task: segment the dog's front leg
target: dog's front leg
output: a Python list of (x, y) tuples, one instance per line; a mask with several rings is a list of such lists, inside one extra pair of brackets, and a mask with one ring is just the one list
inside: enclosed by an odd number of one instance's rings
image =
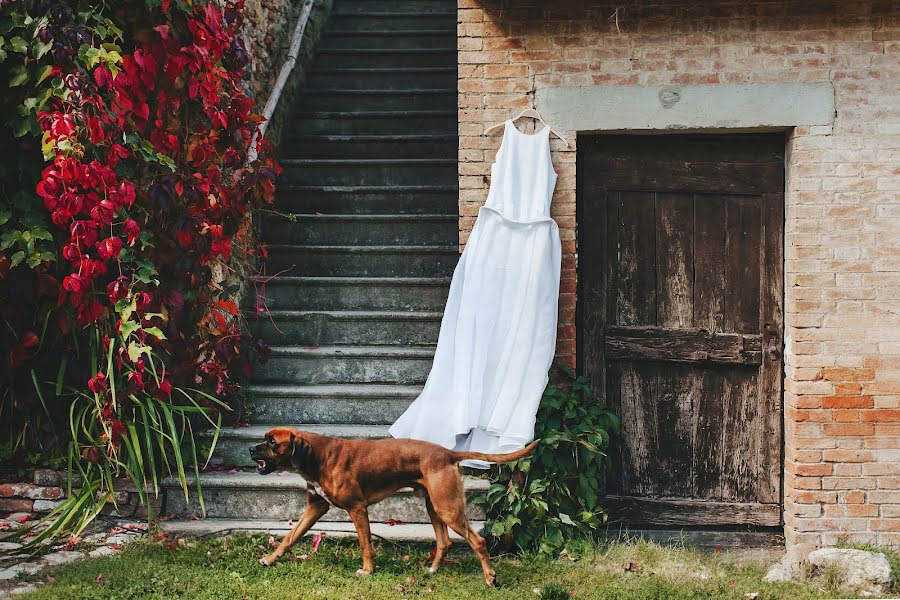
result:
[(304, 513), (301, 519), (283, 539), (275, 551), (259, 560), (260, 563), (266, 566), (270, 566), (288, 551), (328, 510), (330, 506), (326, 501), (319, 496), (307, 493), (307, 505)]
[(366, 505), (352, 509), (348, 511), (352, 521), (357, 531), (361, 551), (363, 559), (363, 567), (357, 571), (356, 575), (366, 575), (370, 574), (374, 571), (373, 550), (371, 540), (369, 516)]

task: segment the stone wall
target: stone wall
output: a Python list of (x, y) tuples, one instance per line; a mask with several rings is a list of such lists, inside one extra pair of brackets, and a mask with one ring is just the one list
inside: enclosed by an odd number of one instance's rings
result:
[[(37, 469), (31, 482), (14, 482), (0, 483), (0, 514), (15, 513), (28, 513), (38, 515), (43, 515), (52, 511), (65, 499), (68, 478), (67, 472), (44, 469)], [(130, 480), (121, 480), (116, 483), (115, 494), (115, 503), (109, 503), (100, 513), (104, 515), (119, 517), (147, 518), (147, 507), (140, 504), (140, 497)], [(155, 497), (151, 492), (150, 497), (158, 516), (161, 505), (161, 497)], [(0, 533), (16, 525), (7, 520), (0, 518)], [(75, 474), (72, 486), (77, 490), (82, 480)]]
[[(458, 0), (460, 244), (464, 245), (489, 184), (490, 166), (501, 138), (482, 135), (483, 130), (541, 99), (541, 90), (560, 87), (682, 86), (734, 84), (827, 83), (833, 86), (835, 114), (832, 124), (788, 127), (785, 264), (785, 414), (784, 517), (787, 542), (799, 551), (840, 541), (900, 544), (900, 112), (900, 6), (895, 1), (805, 2), (774, 0), (763, 2), (641, 2), (611, 3)], [(570, 149), (553, 140), (554, 161), (559, 177), (551, 211), (560, 226), (564, 250), (557, 361), (574, 365), (576, 354), (576, 130), (565, 130)]]
[[(286, 59), (301, 7), (301, 0), (248, 0), (245, 5), (245, 21), (244, 32), (246, 44), (252, 60), (247, 72), (247, 87), (257, 103), (256, 110), (261, 112), (269, 97), (280, 70)], [(286, 116), (305, 78), (321, 33), (324, 28), (331, 10), (332, 0), (316, 0), (305, 31), (300, 53), (290, 79), (284, 89), (278, 107), (267, 131), (267, 136), (273, 143), (278, 144)]]

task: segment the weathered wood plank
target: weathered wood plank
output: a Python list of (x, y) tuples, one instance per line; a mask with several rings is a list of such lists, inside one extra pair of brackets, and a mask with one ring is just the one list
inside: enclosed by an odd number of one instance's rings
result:
[(658, 495), (681, 497), (690, 497), (692, 489), (694, 418), (693, 412), (699, 380), (698, 375), (692, 367), (684, 365), (653, 364), (648, 366), (652, 374), (654, 397), (643, 399), (652, 404), (655, 410), (657, 435), (652, 445), (655, 462), (654, 485)]
[(662, 545), (686, 546), (707, 549), (721, 548), (734, 549), (759, 548), (784, 548), (785, 540), (782, 533), (774, 529), (758, 531), (741, 531), (702, 529), (703, 524), (691, 529), (652, 529), (632, 526), (626, 523), (624, 527), (613, 521), (598, 534), (605, 539), (612, 540), (632, 541), (638, 539), (653, 541)]
[[(578, 301), (576, 305), (578, 326), (577, 349), (579, 372), (587, 376), (591, 383), (592, 400), (602, 403), (606, 403), (606, 362), (603, 356), (606, 308), (606, 294), (609, 263), (606, 258), (606, 248), (612, 243), (607, 230), (607, 208), (610, 201), (607, 197), (607, 192), (591, 193), (583, 192), (583, 186), (579, 188), (578, 211), (578, 245), (580, 257), (578, 275)], [(579, 178), (583, 176), (579, 168)]]
[(614, 488), (625, 494), (634, 495), (657, 495), (655, 478), (657, 458), (655, 454), (657, 434), (656, 406), (652, 401), (654, 396), (652, 375), (647, 365), (620, 363), (609, 363), (607, 367), (609, 382), (607, 388), (610, 399), (610, 405), (621, 418), (621, 426), (619, 434), (617, 474), (618, 485)]
[(753, 502), (717, 502), (685, 499), (681, 498), (650, 498), (627, 496), (606, 496), (601, 502), (608, 511), (611, 519), (620, 519), (632, 524), (663, 526), (704, 526), (729, 525), (777, 526), (781, 524), (781, 509), (779, 505)]
[(725, 249), (726, 225), (725, 199), (723, 195), (696, 195), (695, 199), (694, 262), (694, 326), (716, 332), (724, 332)]
[(760, 335), (745, 334), (713, 333), (707, 330), (697, 329), (674, 330), (655, 327), (607, 327), (605, 337), (605, 355), (607, 360), (629, 361), (636, 360), (706, 364), (759, 365), (762, 359), (762, 339)]
[(586, 180), (587, 187), (605, 186), (609, 189), (672, 192), (747, 194), (755, 195), (783, 188), (784, 170), (784, 140), (778, 136), (723, 135), (719, 136), (697, 135), (647, 136), (610, 135), (596, 137), (595, 145), (585, 161), (585, 168), (602, 176)]
[(703, 368), (701, 372), (701, 390), (696, 407), (696, 426), (693, 462), (693, 470), (694, 476), (692, 497), (702, 499), (721, 499), (722, 487), (721, 474), (725, 455), (728, 451), (725, 436), (725, 426), (724, 382), (727, 371), (723, 368)]
[(758, 447), (758, 499), (762, 502), (781, 502), (782, 446), (781, 442), (783, 366), (782, 358), (783, 346), (783, 276), (784, 194), (780, 193), (763, 194), (763, 213), (762, 276), (760, 317), (762, 322), (763, 350), (764, 354), (759, 376), (758, 400), (760, 407), (760, 443)]
[(656, 263), (654, 213), (654, 197), (652, 193), (634, 192), (616, 192), (611, 194), (609, 220), (616, 234), (615, 252), (610, 255), (613, 265), (610, 281), (609, 322), (622, 325), (656, 325)]
[(655, 216), (656, 216), (657, 312), (657, 326), (681, 329), (693, 327), (694, 297), (694, 207), (693, 194), (656, 193)]
[(720, 498), (724, 500), (745, 501), (757, 500), (758, 470), (758, 447), (763, 442), (760, 438), (759, 416), (758, 379), (756, 370), (734, 370), (729, 371), (725, 378), (724, 395), (724, 436), (723, 461), (720, 476), (722, 483)]
[(759, 333), (760, 272), (761, 214), (759, 197), (741, 197), (727, 196), (726, 201), (727, 229), (726, 250), (724, 327), (725, 331)]

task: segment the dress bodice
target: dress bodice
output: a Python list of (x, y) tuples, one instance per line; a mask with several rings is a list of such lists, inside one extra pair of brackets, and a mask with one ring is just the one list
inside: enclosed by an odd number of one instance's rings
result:
[(489, 192), (485, 206), (499, 213), (507, 219), (520, 222), (543, 221), (549, 219), (551, 200), (557, 177), (552, 165), (549, 140), (550, 129), (546, 126), (536, 134), (526, 134), (517, 130), (510, 119), (504, 123), (504, 133), (500, 148), (491, 167), (491, 179)]

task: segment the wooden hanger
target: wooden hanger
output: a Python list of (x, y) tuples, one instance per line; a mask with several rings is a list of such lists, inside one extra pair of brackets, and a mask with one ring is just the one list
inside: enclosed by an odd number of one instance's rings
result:
[[(537, 110), (533, 108), (527, 108), (511, 119), (509, 119), (512, 123), (521, 118), (532, 118), (542, 123), (550, 132), (558, 137), (564, 144), (567, 149), (569, 146), (567, 140), (560, 134), (548, 125)], [(487, 128), (484, 132), (485, 135), (498, 128), (505, 125), (506, 121), (504, 121)]]

